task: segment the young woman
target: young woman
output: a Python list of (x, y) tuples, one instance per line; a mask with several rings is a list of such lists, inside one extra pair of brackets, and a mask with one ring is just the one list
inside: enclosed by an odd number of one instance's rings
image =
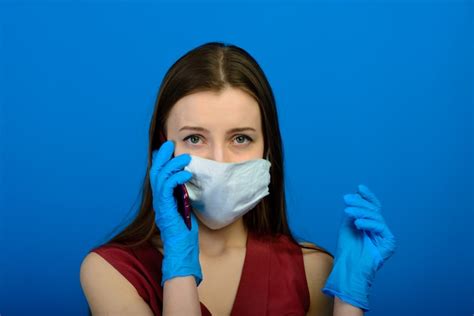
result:
[[(265, 75), (255, 60), (244, 50), (236, 46), (213, 42), (195, 48), (176, 61), (166, 74), (159, 91), (149, 131), (149, 161), (144, 183), (141, 206), (134, 220), (121, 232), (106, 243), (91, 250), (81, 263), (80, 280), (91, 311), (95, 315), (107, 314), (142, 315), (361, 315), (368, 310), (368, 292), (376, 272), (395, 251), (395, 240), (380, 214), (380, 203), (367, 187), (360, 185), (357, 193), (343, 196), (347, 205), (340, 230), (336, 258), (322, 248), (310, 243), (299, 242), (293, 237), (287, 222), (284, 182), (282, 144), (274, 96)], [(179, 211), (175, 191), (183, 185), (188, 191), (193, 210), (188, 227)]]

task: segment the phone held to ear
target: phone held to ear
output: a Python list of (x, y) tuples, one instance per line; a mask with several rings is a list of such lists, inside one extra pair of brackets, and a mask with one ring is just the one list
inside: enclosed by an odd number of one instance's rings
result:
[[(177, 202), (178, 211), (183, 218), (184, 221), (189, 230), (191, 230), (191, 203), (188, 194), (187, 190), (184, 184), (180, 184), (175, 187), (173, 194)], [(160, 134), (160, 140), (161, 144), (167, 141), (162, 132)], [(173, 156), (174, 158), (174, 153)]]

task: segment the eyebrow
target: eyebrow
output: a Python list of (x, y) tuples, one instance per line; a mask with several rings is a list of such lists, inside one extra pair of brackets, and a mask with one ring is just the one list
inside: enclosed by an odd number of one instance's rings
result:
[[(179, 131), (186, 130), (198, 131), (203, 132), (209, 133), (209, 130), (206, 129), (202, 127), (192, 126), (183, 126), (183, 127), (179, 129)], [(256, 132), (256, 131), (254, 128), (250, 127), (242, 127), (238, 128), (234, 128), (227, 131), (228, 134), (237, 132), (250, 131), (248, 130)]]

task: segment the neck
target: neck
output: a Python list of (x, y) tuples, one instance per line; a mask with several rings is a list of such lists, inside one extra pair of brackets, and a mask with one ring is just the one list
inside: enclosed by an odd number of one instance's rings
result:
[(199, 243), (200, 253), (205, 256), (214, 257), (222, 255), (231, 248), (245, 248), (247, 240), (247, 230), (244, 225), (243, 218), (241, 218), (225, 227), (215, 230), (210, 229), (197, 219), (199, 223)]

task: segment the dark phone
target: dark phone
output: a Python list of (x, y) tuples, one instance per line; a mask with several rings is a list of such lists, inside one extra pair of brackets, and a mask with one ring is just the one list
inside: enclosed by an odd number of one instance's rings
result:
[[(187, 190), (184, 184), (176, 186), (173, 193), (175, 198), (177, 202), (178, 211), (183, 218), (184, 221), (189, 230), (191, 230), (191, 203), (188, 194)], [(162, 145), (165, 141), (166, 143), (166, 139), (163, 134), (164, 133), (160, 133), (160, 141)], [(174, 158), (174, 153), (173, 156)]]

